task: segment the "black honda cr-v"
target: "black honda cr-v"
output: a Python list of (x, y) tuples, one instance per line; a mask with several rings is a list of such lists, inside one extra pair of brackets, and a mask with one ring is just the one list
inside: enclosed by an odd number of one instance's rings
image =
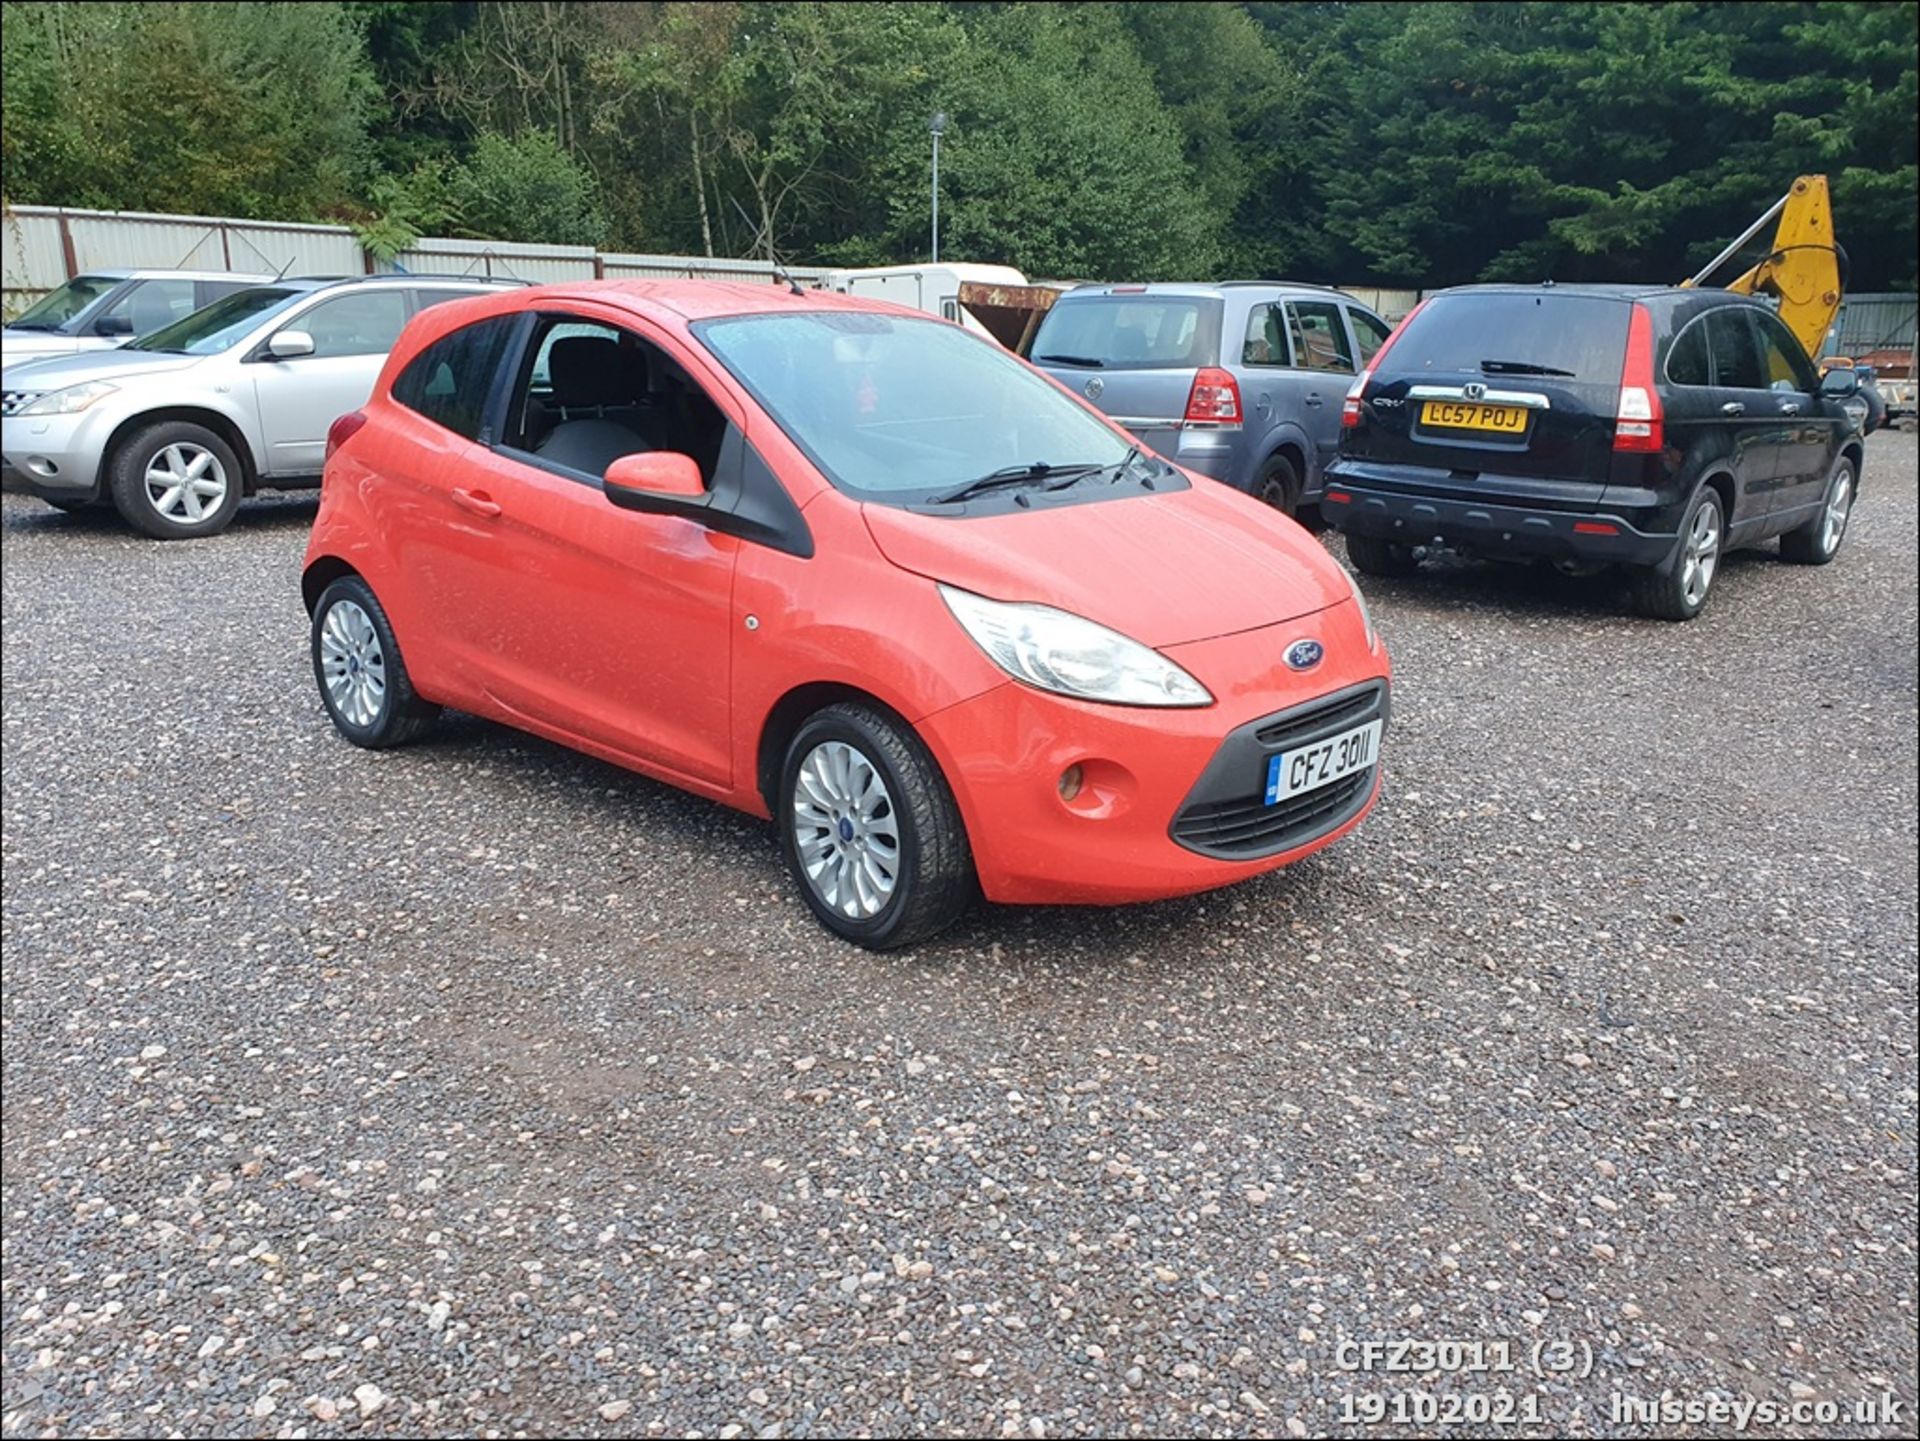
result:
[(1861, 439), (1841, 404), (1858, 384), (1849, 371), (1821, 378), (1793, 335), (1764, 302), (1713, 290), (1548, 284), (1536, 286), (1475, 286), (1440, 292), (1419, 305), (1356, 379), (1345, 400), (1341, 453), (1327, 470), (1322, 512), (1346, 536), (1351, 560), (1365, 574), (1402, 576), (1415, 570), (1418, 548), (1436, 543), (1494, 556), (1628, 567), (1637, 602), (1651, 615), (1683, 621), (1701, 612), (1725, 552), (1779, 535), (1785, 559), (1823, 565), (1839, 551), (1860, 478)]

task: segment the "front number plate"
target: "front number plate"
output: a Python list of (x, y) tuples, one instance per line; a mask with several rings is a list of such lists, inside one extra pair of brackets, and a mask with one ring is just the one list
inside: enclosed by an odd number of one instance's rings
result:
[(1375, 764), (1383, 723), (1377, 720), (1330, 738), (1270, 756), (1266, 762), (1265, 803), (1271, 806), (1303, 792), (1314, 790)]
[(1423, 404), (1422, 421), (1425, 426), (1477, 430), (1501, 434), (1520, 434), (1526, 430), (1527, 410), (1523, 407), (1447, 401), (1428, 401)]

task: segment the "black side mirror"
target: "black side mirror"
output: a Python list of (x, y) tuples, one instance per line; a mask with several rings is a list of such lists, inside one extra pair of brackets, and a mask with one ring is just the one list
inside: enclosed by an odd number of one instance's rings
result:
[(1852, 369), (1837, 368), (1826, 373), (1821, 380), (1820, 390), (1822, 395), (1830, 398), (1845, 399), (1858, 393), (1861, 387), (1859, 377)]
[(111, 315), (100, 318), (94, 325), (94, 334), (104, 337), (133, 335), (134, 329), (131, 319), (124, 315)]

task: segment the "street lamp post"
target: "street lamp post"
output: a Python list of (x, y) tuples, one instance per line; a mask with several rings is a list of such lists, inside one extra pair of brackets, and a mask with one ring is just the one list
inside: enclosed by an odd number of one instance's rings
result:
[(943, 111), (936, 111), (930, 120), (930, 129), (932, 140), (932, 201), (931, 260), (936, 264), (939, 259), (939, 197), (939, 159), (940, 139), (947, 125), (947, 114)]

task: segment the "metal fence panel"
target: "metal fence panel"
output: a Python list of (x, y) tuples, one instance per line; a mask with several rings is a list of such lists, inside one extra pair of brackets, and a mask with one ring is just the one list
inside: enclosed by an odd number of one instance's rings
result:
[(423, 237), (415, 246), (400, 255), (392, 268), (419, 273), (442, 273), (502, 276), (542, 283), (596, 278), (595, 251), (592, 247), (532, 245), (490, 241)]
[(803, 284), (821, 281), (828, 272), (824, 267), (780, 266), (765, 260), (689, 256), (606, 253), (602, 257), (606, 278), (649, 279), (705, 279), (747, 282), (775, 283), (775, 269)]
[(1851, 356), (1878, 349), (1913, 350), (1916, 337), (1916, 318), (1920, 313), (1920, 302), (1913, 293), (1864, 293), (1848, 296), (1834, 329), (1832, 351)]
[(330, 275), (354, 276), (367, 272), (367, 256), (352, 232), (342, 227), (233, 222), (228, 228), (227, 250), (233, 269), (299, 276)]
[(0, 254), (4, 255), (4, 284), (10, 302), (15, 292), (38, 293), (54, 289), (67, 279), (57, 220), (51, 213), (38, 213), (21, 208), (7, 211), (4, 220), (4, 233), (0, 237)]

